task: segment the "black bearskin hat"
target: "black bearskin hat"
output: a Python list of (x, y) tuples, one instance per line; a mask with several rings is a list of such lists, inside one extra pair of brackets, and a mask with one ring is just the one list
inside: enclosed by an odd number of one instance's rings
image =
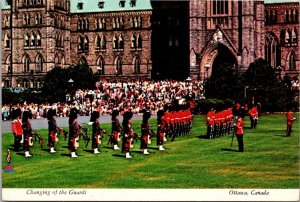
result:
[(133, 113), (130, 111), (128, 111), (123, 114), (123, 118), (127, 120), (131, 119), (133, 117)]
[(13, 110), (12, 115), (12, 119), (16, 119), (17, 117), (21, 117), (21, 115), (22, 113), (20, 108), (16, 108), (18, 109)]
[(143, 119), (144, 121), (148, 120), (151, 116), (151, 115), (150, 111), (146, 110), (148, 111), (145, 111), (143, 115)]
[(100, 117), (100, 113), (97, 111), (93, 111), (91, 115), (90, 122), (94, 122)]
[(28, 121), (28, 117), (30, 119), (32, 119), (32, 115), (31, 111), (27, 111), (27, 110), (23, 112), (22, 123), (26, 123)]
[(50, 120), (54, 117), (52, 116), (56, 116), (56, 110), (54, 109), (49, 109), (47, 113), (47, 119)]
[(159, 110), (157, 113), (157, 119), (162, 118), (160, 117), (164, 116), (164, 111), (163, 110)]
[(119, 115), (119, 111), (116, 109), (115, 108), (112, 112), (112, 120), (115, 120), (118, 115)]
[(72, 124), (74, 120), (75, 119), (78, 117), (77, 113), (78, 115), (78, 111), (75, 107), (70, 110), (69, 119), (69, 124)]

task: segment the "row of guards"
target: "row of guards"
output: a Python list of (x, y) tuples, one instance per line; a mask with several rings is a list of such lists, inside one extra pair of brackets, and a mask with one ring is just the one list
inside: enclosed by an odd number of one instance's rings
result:
[[(207, 129), (206, 138), (210, 139), (224, 136), (225, 135), (229, 134), (233, 131), (235, 122), (236, 122), (238, 117), (242, 117), (244, 119), (245, 114), (248, 110), (243, 107), (241, 107), (239, 103), (237, 103), (234, 108), (229, 108), (222, 111), (218, 112), (213, 108), (207, 113), (206, 117), (206, 121)], [(257, 106), (253, 106), (248, 112), (251, 124), (250, 128), (252, 129), (256, 129), (258, 122), (258, 111)]]
[[(169, 105), (164, 107), (164, 109), (157, 112), (157, 133), (150, 129), (149, 120), (151, 116), (151, 113), (149, 108), (144, 109), (143, 118), (141, 126), (141, 135), (139, 135), (133, 130), (131, 120), (133, 116), (131, 110), (124, 112), (122, 125), (119, 121), (119, 110), (113, 110), (112, 115), (112, 133), (109, 135), (100, 126), (99, 118), (101, 114), (97, 111), (92, 112), (89, 125), (92, 125), (92, 136), (88, 136), (88, 128), (81, 126), (77, 123), (78, 111), (76, 108), (71, 108), (69, 116), (69, 132), (56, 126), (56, 109), (50, 109), (47, 114), (48, 122), (48, 144), (50, 153), (56, 153), (55, 147), (55, 143), (59, 140), (59, 136), (64, 136), (65, 142), (68, 137), (68, 149), (70, 150), (72, 159), (78, 157), (76, 151), (79, 146), (81, 136), (85, 142), (85, 147), (86, 149), (91, 139), (92, 141), (92, 148), (95, 155), (100, 153), (98, 146), (102, 144), (104, 135), (108, 135), (109, 136), (107, 145), (113, 145), (113, 150), (120, 150), (119, 144), (122, 140), (122, 151), (125, 155), (126, 158), (133, 158), (130, 154), (130, 150), (137, 141), (140, 140), (140, 147), (143, 151), (143, 154), (148, 155), (148, 145), (151, 144), (151, 139), (156, 137), (156, 145), (158, 146), (158, 150), (164, 151), (163, 143), (169, 138), (174, 142), (175, 137), (189, 134), (191, 132), (192, 124), (192, 115), (188, 107), (184, 105), (173, 106)], [(17, 109), (14, 113), (14, 119), (12, 123), (12, 129), (15, 137), (14, 144), (14, 150), (17, 151), (23, 142), (23, 149), (25, 153), (25, 157), (32, 157), (29, 153), (30, 146), (33, 146), (37, 138), (42, 148), (44, 145), (44, 138), (31, 128), (31, 125), (29, 121), (31, 118), (31, 114), (28, 110), (23, 112), (22, 121), (21, 120), (21, 110)]]

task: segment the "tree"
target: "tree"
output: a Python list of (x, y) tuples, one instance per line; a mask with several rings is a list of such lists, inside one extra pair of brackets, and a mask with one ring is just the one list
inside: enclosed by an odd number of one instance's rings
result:
[(251, 101), (252, 97), (254, 97), (255, 101), (261, 103), (264, 110), (267, 111), (277, 111), (286, 110), (290, 106), (293, 101), (293, 93), (290, 86), (288, 78), (281, 79), (276, 72), (275, 69), (270, 66), (264, 59), (259, 59), (252, 63), (251, 63), (244, 75), (245, 81), (244, 79), (245, 85), (249, 86), (249, 90), (247, 95), (248, 101)]
[(213, 69), (212, 74), (210, 78), (205, 82), (205, 94), (206, 98), (230, 99), (239, 99), (244, 95), (240, 92), (243, 92), (242, 79), (243, 81), (241, 74), (236, 69), (236, 68), (229, 64), (220, 64), (222, 65), (214, 66)]
[[(64, 69), (57, 67), (54, 68), (46, 74), (44, 84), (42, 90), (43, 95), (49, 103), (58, 102), (62, 102), (66, 101), (66, 93), (74, 93), (74, 90), (79, 89), (94, 89), (97, 78), (93, 73), (91, 69), (87, 66), (79, 65), (74, 66), (69, 66), (68, 68)], [(75, 82), (71, 84), (68, 82), (71, 78)]]

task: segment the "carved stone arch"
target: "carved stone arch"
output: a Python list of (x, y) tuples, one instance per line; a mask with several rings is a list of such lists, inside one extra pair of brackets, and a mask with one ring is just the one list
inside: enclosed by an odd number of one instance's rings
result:
[(63, 54), (61, 57), (61, 66), (64, 67), (65, 67), (65, 58)]
[(116, 56), (115, 60), (114, 61), (116, 75), (122, 75), (123, 74), (122, 65), (122, 61), (120, 57), (121, 56)]
[(140, 69), (141, 61), (139, 56), (137, 54), (133, 59), (132, 63), (133, 67), (133, 72), (136, 74), (140, 74), (141, 69), (140, 71)]
[(84, 56), (80, 56), (82, 57), (78, 60), (78, 64), (83, 66), (87, 66), (88, 64), (88, 63), (85, 57)]
[(96, 66), (97, 64), (97, 70), (98, 74), (105, 74), (105, 61), (103, 57), (101, 55), (99, 58), (98, 56), (97, 62)]
[(285, 70), (294, 71), (296, 70), (296, 55), (294, 50), (291, 50), (288, 54), (286, 59)]
[(60, 65), (60, 58), (58, 54), (59, 53), (56, 53), (54, 59), (54, 65), (55, 67), (59, 67)]
[(43, 64), (44, 60), (42, 55), (40, 54), (42, 53), (37, 53), (35, 60), (36, 64), (36, 71), (38, 72), (42, 72), (43, 70)]
[(22, 58), (23, 70), (25, 72), (29, 72), (30, 70), (30, 65), (31, 61), (29, 55), (26, 53), (25, 53)]

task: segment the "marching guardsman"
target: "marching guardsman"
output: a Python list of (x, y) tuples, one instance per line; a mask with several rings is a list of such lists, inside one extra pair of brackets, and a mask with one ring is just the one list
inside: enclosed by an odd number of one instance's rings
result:
[(125, 157), (128, 158), (132, 158), (132, 157), (129, 152), (130, 150), (133, 146), (132, 142), (134, 137), (137, 135), (133, 130), (131, 125), (131, 121), (133, 114), (131, 111), (126, 111), (123, 115), (123, 119), (122, 126), (123, 124), (124, 133), (122, 143), (122, 152), (125, 152)]
[(18, 108), (14, 110), (12, 114), (13, 121), (12, 122), (12, 129), (14, 136), (14, 151), (18, 151), (21, 144), (21, 142), (23, 134), (22, 124), (21, 117), (21, 109)]
[(75, 152), (76, 152), (77, 147), (79, 147), (79, 140), (78, 135), (80, 131), (80, 128), (78, 124), (77, 123), (78, 111), (75, 107), (71, 109), (69, 115), (69, 136), (68, 147), (71, 152), (71, 158), (76, 158), (78, 157)]
[(119, 112), (116, 108), (114, 111), (113, 109), (112, 116), (112, 132), (111, 136), (110, 143), (114, 145), (114, 150), (119, 150), (118, 143), (120, 140), (120, 134), (123, 129), (122, 128), (119, 122)]
[(91, 122), (93, 122), (92, 127), (92, 149), (94, 150), (94, 154), (98, 154), (100, 153), (98, 149), (98, 145), (101, 144), (101, 139), (102, 141), (104, 131), (100, 126), (99, 120), (100, 114), (98, 111), (93, 111), (91, 115), (90, 123)]
[(31, 125), (29, 121), (32, 117), (32, 113), (31, 112), (26, 110), (26, 111), (23, 112), (22, 123), (22, 127), (24, 136), (24, 140), (23, 147), (25, 153), (25, 157), (31, 157), (30, 153), (29, 152), (30, 145), (32, 140), (32, 130)]
[(58, 127), (57, 126), (55, 116), (56, 118), (56, 110), (54, 109), (50, 109), (47, 114), (48, 122), (48, 144), (50, 149), (50, 153), (54, 153), (56, 152), (54, 148), (55, 146), (55, 142), (57, 142), (58, 141), (57, 132)]
[(286, 116), (287, 118), (287, 128), (286, 135), (288, 138), (291, 134), (292, 130), (292, 127), (293, 121), (297, 118), (293, 117), (293, 114), (291, 110), (290, 109)]
[(257, 125), (258, 121), (258, 111), (256, 106), (254, 106), (250, 109), (249, 114), (249, 115), (251, 123), (251, 129), (255, 129)]
[[(162, 151), (166, 150), (163, 147), (163, 143), (166, 137), (165, 138), (166, 128), (166, 123), (164, 119), (164, 112), (163, 110), (159, 110), (157, 113), (157, 146), (159, 146), (159, 150)], [(174, 133), (173, 135), (175, 135)]]
[(145, 111), (143, 115), (143, 120), (141, 126), (141, 142), (140, 149), (142, 149), (144, 150), (143, 153), (144, 154), (148, 155), (150, 153), (146, 150), (148, 149), (147, 145), (149, 144), (150, 140), (150, 135), (151, 131), (150, 130), (148, 121), (151, 116), (151, 115), (150, 111)]
[(238, 143), (239, 151), (239, 152), (243, 152), (244, 150), (243, 137), (244, 131), (243, 133), (244, 122), (242, 117), (240, 116), (239, 116), (236, 123), (235, 127), (236, 131), (235, 131)]

